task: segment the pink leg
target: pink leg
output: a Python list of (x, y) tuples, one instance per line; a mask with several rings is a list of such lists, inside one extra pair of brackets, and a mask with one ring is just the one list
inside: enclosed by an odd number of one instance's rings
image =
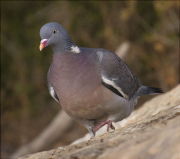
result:
[(108, 124), (107, 129), (108, 132), (110, 127), (111, 129), (115, 130), (115, 128), (112, 124), (112, 121), (110, 120), (106, 120), (104, 121), (103, 121), (92, 130), (95, 132), (100, 129), (100, 128), (106, 124)]
[(109, 132), (109, 128), (111, 128), (111, 129), (115, 130), (115, 128), (112, 124), (112, 121), (110, 120), (108, 121), (107, 132)]
[(104, 121), (103, 121), (92, 130), (95, 132), (100, 129), (100, 128), (106, 124), (107, 124), (108, 121), (106, 120)]

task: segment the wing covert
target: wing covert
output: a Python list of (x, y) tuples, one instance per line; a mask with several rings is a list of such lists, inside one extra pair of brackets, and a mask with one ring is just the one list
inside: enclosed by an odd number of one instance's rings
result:
[(120, 96), (128, 100), (130, 100), (133, 95), (138, 91), (141, 86), (141, 84), (139, 80), (131, 71), (125, 62), (119, 58), (116, 54), (108, 50), (104, 49), (96, 49), (96, 52), (100, 60), (101, 65), (101, 69), (102, 83), (109, 89)]

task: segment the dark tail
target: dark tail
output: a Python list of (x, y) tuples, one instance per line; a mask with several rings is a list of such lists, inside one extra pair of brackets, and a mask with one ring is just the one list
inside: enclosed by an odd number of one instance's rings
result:
[(163, 90), (161, 88), (149, 87), (145, 86), (141, 86), (140, 90), (135, 94), (135, 97), (138, 97), (144, 95), (151, 95), (161, 93), (163, 93)]

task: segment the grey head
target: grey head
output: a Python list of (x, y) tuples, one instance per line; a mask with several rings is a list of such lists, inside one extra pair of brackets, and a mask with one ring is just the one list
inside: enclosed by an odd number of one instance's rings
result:
[(50, 46), (48, 45), (52, 46), (53, 50), (53, 53), (57, 53), (61, 52), (65, 50), (66, 51), (71, 50), (72, 46), (76, 46), (72, 41), (68, 33), (64, 27), (58, 23), (54, 22), (50, 22), (42, 26), (42, 28), (40, 30), (40, 35), (42, 40), (41, 41), (40, 47), (40, 51), (45, 47)]

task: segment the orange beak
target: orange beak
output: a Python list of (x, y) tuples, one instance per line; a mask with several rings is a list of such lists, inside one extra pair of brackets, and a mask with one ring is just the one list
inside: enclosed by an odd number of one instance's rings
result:
[(47, 44), (48, 39), (42, 39), (39, 46), (40, 51), (42, 51), (43, 48), (46, 47), (46, 42)]

